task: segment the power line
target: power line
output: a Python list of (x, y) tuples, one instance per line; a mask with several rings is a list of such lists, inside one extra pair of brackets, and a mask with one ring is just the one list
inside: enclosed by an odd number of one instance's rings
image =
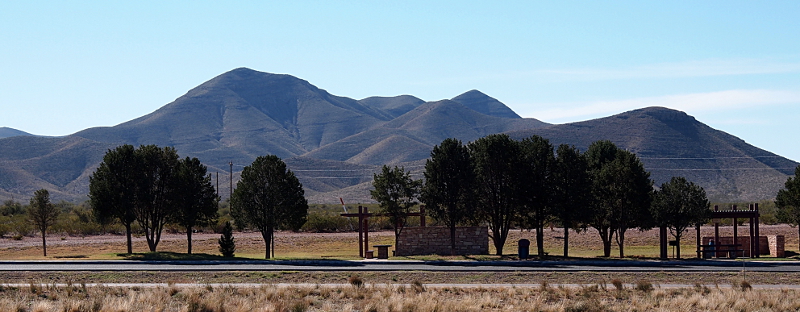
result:
[(780, 156), (730, 156), (726, 157), (638, 157), (641, 159), (667, 160), (707, 160), (728, 159), (743, 159), (766, 158), (785, 158)]

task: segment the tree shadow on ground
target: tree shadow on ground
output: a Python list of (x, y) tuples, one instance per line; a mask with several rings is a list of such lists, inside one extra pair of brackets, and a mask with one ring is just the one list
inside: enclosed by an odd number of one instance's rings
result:
[(192, 254), (169, 252), (147, 252), (145, 253), (135, 253), (131, 254), (121, 253), (116, 255), (126, 260), (234, 260), (241, 259), (243, 258), (229, 257), (224, 257), (219, 255), (215, 255), (202, 253), (196, 253)]

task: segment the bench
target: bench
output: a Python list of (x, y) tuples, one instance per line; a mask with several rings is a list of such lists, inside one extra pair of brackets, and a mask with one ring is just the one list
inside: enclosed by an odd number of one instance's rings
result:
[(727, 254), (729, 258), (734, 259), (737, 257), (738, 252), (743, 252), (744, 250), (740, 248), (743, 244), (715, 244), (711, 245), (699, 245), (700, 250), (696, 251), (699, 253), (702, 253), (704, 259), (708, 253), (712, 253), (712, 256), (717, 257), (717, 254), (720, 253)]

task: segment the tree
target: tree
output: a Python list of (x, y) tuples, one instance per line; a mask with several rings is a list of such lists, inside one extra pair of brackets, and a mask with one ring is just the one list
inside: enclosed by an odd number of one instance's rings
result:
[(136, 185), (136, 204), (133, 209), (137, 222), (145, 233), (150, 252), (155, 252), (161, 237), (162, 229), (171, 213), (177, 198), (176, 186), (178, 161), (178, 155), (174, 148), (170, 147), (159, 148), (155, 145), (145, 145), (137, 149), (135, 153), (140, 162), (140, 175)]
[(491, 231), (491, 237), (495, 246), (497, 255), (502, 255), (504, 245), (507, 239), (509, 230), (517, 217), (520, 210), (522, 194), (520, 186), (522, 161), (520, 156), (522, 152), (519, 143), (511, 139), (507, 134), (496, 134), (484, 137), (472, 142), (468, 146), (476, 168), (476, 187), (478, 202), (478, 213), (481, 219), (486, 220)]
[(177, 170), (177, 176), (175, 182), (175, 189), (176, 193), (174, 210), (170, 216), (170, 220), (185, 228), (186, 230), (188, 245), (188, 254), (192, 254), (192, 232), (194, 227), (208, 225), (216, 218), (219, 198), (211, 182), (211, 177), (207, 175), (207, 170), (206, 166), (202, 165), (198, 159), (187, 157), (179, 162)]
[(231, 199), (231, 213), (237, 222), (255, 227), (260, 231), (266, 245), (266, 259), (270, 258), (270, 246), (274, 244), (274, 230), (279, 227), (297, 230), (305, 223), (308, 212), (308, 205), (304, 195), (302, 185), (291, 170), (287, 169), (285, 163), (275, 155), (260, 156), (249, 166), (245, 167)]
[(374, 189), (370, 191), (371, 197), (379, 203), (383, 212), (389, 216), (389, 219), (394, 228), (396, 242), (407, 222), (408, 215), (412, 207), (417, 204), (416, 199), (419, 194), (422, 180), (413, 180), (410, 176), (410, 172), (406, 171), (401, 167), (395, 167), (391, 170), (388, 166), (384, 165), (380, 174), (374, 174), (373, 185)]
[(34, 192), (34, 196), (31, 198), (28, 213), (32, 223), (35, 225), (42, 235), (43, 251), (43, 255), (47, 257), (46, 246), (46, 232), (48, 228), (56, 223), (60, 210), (50, 202), (49, 192), (45, 189), (41, 189)]
[(521, 176), (520, 184), (522, 193), (521, 220), (525, 227), (536, 229), (537, 254), (544, 257), (543, 232), (545, 225), (552, 217), (551, 207), (552, 193), (552, 177), (554, 160), (553, 147), (548, 140), (540, 136), (535, 135), (529, 138), (524, 139), (520, 142), (521, 152), (521, 166), (517, 168)]
[(421, 193), (421, 199), (432, 217), (447, 225), (450, 230), (451, 254), (455, 254), (456, 232), (457, 225), (467, 220), (472, 213), (475, 205), (474, 187), (475, 183), (475, 172), (468, 148), (456, 139), (449, 138), (433, 148), (430, 159), (426, 161), (424, 176), (425, 180)]
[(587, 156), (592, 180), (593, 210), (590, 224), (599, 231), (604, 245), (604, 253), (606, 257), (610, 256), (611, 239), (615, 237), (620, 253), (620, 257), (624, 257), (624, 246), (625, 234), (628, 229), (637, 227), (641, 229), (648, 228), (652, 220), (649, 209), (651, 204), (653, 191), (649, 173), (644, 170), (644, 166), (635, 154), (619, 149), (609, 141), (599, 141), (592, 144), (587, 151)]
[(682, 177), (673, 177), (670, 181), (661, 185), (661, 190), (655, 193), (652, 205), (652, 213), (655, 224), (667, 227), (677, 242), (676, 248), (677, 252), (677, 258), (681, 259), (680, 246), (680, 241), (682, 236), (686, 229), (692, 225), (705, 222), (710, 216), (710, 203), (703, 188), (688, 181)]
[(615, 237), (619, 250), (620, 257), (624, 257), (624, 245), (626, 230), (633, 228), (645, 229), (651, 228), (652, 218), (649, 210), (652, 202), (653, 184), (649, 177), (650, 173), (645, 171), (643, 165), (635, 154), (622, 150), (618, 150), (616, 158), (600, 172), (600, 182), (606, 189), (605, 194), (609, 196), (604, 199), (612, 217), (611, 225), (615, 232)]
[(785, 183), (784, 188), (778, 191), (775, 203), (778, 208), (777, 217), (780, 222), (787, 223), (793, 225), (798, 226), (798, 233), (800, 237), (800, 208), (800, 178), (800, 166), (796, 166), (794, 177), (789, 177)]
[(223, 228), (221, 236), (218, 241), (219, 246), (219, 250), (224, 257), (234, 257), (235, 249), (236, 249), (235, 242), (233, 235), (233, 229), (230, 221), (228, 221)]
[(99, 166), (90, 178), (89, 193), (90, 203), (96, 219), (100, 224), (107, 224), (116, 219), (125, 226), (127, 242), (127, 254), (132, 253), (132, 232), (131, 225), (136, 219), (135, 209), (136, 203), (136, 193), (138, 189), (138, 183), (141, 179), (140, 161), (132, 145), (123, 145), (112, 150), (108, 150)]
[(588, 220), (590, 209), (588, 209), (590, 201), (591, 183), (588, 173), (588, 165), (584, 156), (573, 146), (562, 144), (558, 148), (553, 170), (552, 187), (552, 199), (551, 204), (554, 215), (561, 223), (564, 230), (564, 242), (563, 253), (564, 257), (568, 257), (569, 239), (569, 230), (585, 228), (585, 224)]
[(591, 181), (591, 201), (589, 219), (588, 224), (596, 229), (600, 235), (603, 246), (604, 257), (609, 257), (611, 252), (611, 246), (613, 239), (614, 232), (612, 226), (612, 216), (610, 212), (612, 211), (606, 198), (610, 197), (600, 178), (601, 170), (614, 160), (618, 149), (611, 141), (604, 140), (593, 142), (589, 147), (586, 153), (586, 158)]

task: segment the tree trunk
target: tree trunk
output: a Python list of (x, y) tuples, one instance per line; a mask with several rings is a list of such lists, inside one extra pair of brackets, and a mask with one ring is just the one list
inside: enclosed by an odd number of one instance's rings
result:
[(600, 234), (603, 245), (604, 258), (605, 257), (610, 257), (613, 232), (611, 232), (608, 228), (604, 228), (602, 229), (598, 229), (599, 234)]
[(544, 228), (543, 224), (538, 224), (537, 227), (536, 231), (537, 231), (536, 235), (537, 247), (537, 253), (539, 257), (541, 257), (545, 256), (544, 248), (543, 243), (543, 228)]
[(47, 231), (43, 231), (41, 232), (42, 234), (43, 252), (44, 257), (48, 256), (47, 255), (46, 248), (46, 236), (45, 232)]
[(456, 245), (455, 241), (456, 237), (456, 227), (455, 225), (451, 225), (450, 227), (451, 245), (451, 254), (452, 256), (456, 255)]
[(262, 238), (264, 239), (266, 247), (265, 254), (265, 259), (270, 259), (271, 257), (271, 245), (273, 237), (272, 236), (273, 229), (272, 226), (267, 226), (265, 230), (263, 231), (262, 232)]
[(188, 248), (187, 252), (188, 254), (192, 254), (192, 229), (191, 227), (187, 227), (187, 236)]
[(132, 254), (132, 232), (131, 225), (132, 224), (128, 223), (124, 226), (126, 226), (127, 246), (127, 252), (128, 254)]
[(569, 227), (565, 226), (564, 227), (564, 238), (563, 255), (565, 258), (568, 257), (569, 236)]
[(625, 231), (621, 231), (621, 229), (617, 234), (617, 241), (619, 249), (619, 256), (620, 258), (624, 258), (624, 247)]

